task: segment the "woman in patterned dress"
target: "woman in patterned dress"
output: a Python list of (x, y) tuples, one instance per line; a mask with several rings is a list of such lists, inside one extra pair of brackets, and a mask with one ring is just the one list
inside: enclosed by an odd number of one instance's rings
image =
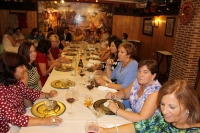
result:
[(62, 119), (56, 116), (52, 116), (47, 118), (37, 118), (26, 115), (25, 116), (26, 111), (24, 108), (23, 99), (25, 98), (34, 101), (40, 98), (51, 98), (55, 97), (58, 93), (54, 90), (51, 90), (50, 93), (38, 91), (31, 89), (21, 81), (24, 75), (24, 70), (25, 72), (26, 68), (24, 64), (26, 63), (26, 59), (21, 55), (16, 53), (10, 52), (5, 52), (0, 55), (0, 133), (6, 133), (14, 127), (16, 126), (21, 127), (32, 126), (53, 125), (59, 125), (62, 121)]
[[(27, 42), (23, 42), (23, 44), (21, 44), (18, 50), (18, 53), (22, 55), (26, 58), (27, 62), (25, 65), (26, 67), (26, 71), (24, 73), (24, 78), (22, 80), (24, 83), (25, 84), (32, 89), (41, 91), (42, 87), (42, 83), (41, 83), (39, 74), (38, 74), (35, 61), (36, 59), (37, 53), (33, 43), (29, 42), (25, 41)], [(32, 101), (25, 99), (24, 100), (25, 107), (31, 107), (33, 105), (33, 101)]]
[(155, 60), (143, 60), (139, 62), (138, 67), (137, 79), (126, 88), (116, 93), (113, 93), (109, 92), (106, 96), (107, 99), (129, 99), (129, 103), (132, 110), (131, 112), (129, 111), (123, 110), (118, 108), (115, 103), (111, 103), (108, 107), (110, 110), (120, 116), (125, 118), (130, 121), (135, 122), (147, 119), (158, 114), (159, 112), (158, 108), (156, 103), (158, 95), (158, 92), (161, 86), (157, 79), (156, 81), (155, 79), (157, 74), (158, 69), (157, 68), (157, 64)]
[(194, 89), (188, 86), (188, 83), (184, 80), (170, 80), (165, 83), (160, 90), (158, 96), (158, 102), (160, 106), (161, 113), (159, 113), (155, 116), (149, 119), (116, 127), (108, 129), (102, 128), (100, 133), (154, 133), (200, 133), (200, 109), (198, 97)]

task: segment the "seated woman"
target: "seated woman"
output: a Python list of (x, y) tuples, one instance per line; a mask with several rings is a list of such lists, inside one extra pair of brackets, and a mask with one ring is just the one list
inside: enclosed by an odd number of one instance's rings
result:
[[(21, 81), (25, 84), (30, 88), (32, 89), (41, 91), (42, 87), (42, 83), (41, 83), (39, 74), (38, 74), (35, 61), (36, 59), (37, 53), (33, 43), (25, 41), (26, 42), (24, 42), (20, 45), (18, 50), (18, 54), (24, 55), (25, 59), (26, 57), (27, 63), (25, 64), (26, 68), (26, 71), (24, 73), (24, 77)], [(26, 107), (31, 107), (33, 105), (33, 101), (32, 101), (25, 99), (24, 98), (24, 103)]]
[(107, 50), (108, 44), (108, 39), (110, 35), (107, 33), (103, 33), (105, 34), (102, 34), (100, 43), (100, 47), (98, 48), (100, 48), (100, 52), (103, 53)]
[(73, 41), (78, 42), (82, 41), (84, 37), (84, 36), (81, 29), (79, 28), (77, 28), (73, 36)]
[(193, 88), (189, 87), (186, 81), (184, 80), (170, 80), (165, 83), (160, 90), (158, 96), (158, 102), (160, 106), (161, 113), (159, 113), (150, 119), (140, 121), (133, 124), (132, 123), (124, 125), (117, 127), (107, 129), (102, 127), (100, 133), (136, 133), (140, 132), (145, 133), (143, 132), (150, 133), (199, 133), (200, 131), (200, 108), (197, 94)]
[(94, 38), (95, 37), (91, 35), (91, 31), (90, 30), (86, 30), (85, 33), (85, 37), (84, 35), (83, 41), (91, 43)]
[(118, 39), (118, 37), (114, 35), (112, 37), (111, 35), (108, 39), (108, 49), (104, 52), (102, 54), (100, 58), (100, 62), (106, 62), (107, 60), (110, 56), (110, 50), (111, 42), (113, 42), (113, 41)]
[(41, 39), (38, 43), (38, 46), (36, 47), (37, 55), (36, 60), (37, 66), (37, 70), (40, 76), (40, 79), (42, 83), (42, 87), (44, 85), (48, 77), (50, 72), (52, 71), (54, 67), (59, 66), (61, 66), (61, 63), (56, 61), (49, 62), (47, 58), (47, 54), (48, 54), (51, 47), (51, 42), (48, 40)]
[(40, 41), (38, 40), (42, 39), (42, 37), (39, 33), (39, 30), (37, 28), (33, 28), (31, 32), (28, 37), (29, 40), (35, 40)]
[[(147, 119), (159, 113), (156, 102), (158, 94), (158, 92), (161, 86), (158, 80), (154, 80), (158, 72), (157, 65), (156, 61), (152, 60), (143, 60), (139, 62), (138, 68), (137, 79), (131, 84), (126, 88), (116, 93), (113, 93), (109, 92), (106, 96), (106, 98), (111, 99), (128, 99), (129, 97), (129, 102), (131, 106), (132, 112), (127, 111), (119, 109), (116, 105), (112, 103), (108, 106), (110, 110), (123, 117), (133, 122), (139, 121), (142, 120)], [(145, 110), (149, 109), (148, 110), (148, 111)]]
[(25, 115), (26, 112), (24, 108), (23, 99), (24, 98), (34, 101), (40, 98), (51, 98), (55, 97), (58, 93), (54, 90), (51, 90), (50, 93), (38, 91), (33, 90), (28, 87), (22, 82), (20, 81), (23, 77), (24, 75), (24, 71), (26, 71), (26, 69), (24, 65), (26, 63), (26, 59), (21, 55), (16, 53), (10, 52), (5, 52), (0, 55), (0, 98), (0, 118), (1, 116), (0, 123), (1, 126), (0, 131), (2, 133), (6, 133), (10, 130), (16, 126), (21, 127), (31, 126), (54, 125), (59, 125), (62, 121), (62, 119), (56, 116), (51, 116), (47, 118), (36, 118), (31, 116)]
[(6, 27), (5, 30), (2, 41), (3, 46), (5, 51), (13, 52), (17, 53), (18, 52), (18, 48), (20, 44), (15, 41), (12, 36), (13, 34), (13, 28), (9, 27)]
[[(111, 70), (113, 71), (117, 66), (119, 62), (118, 59), (118, 54), (117, 56), (118, 52), (118, 48), (119, 46), (122, 42), (122, 40), (121, 39), (117, 39), (117, 40), (112, 41), (109, 50), (110, 48), (110, 59), (113, 59), (113, 62), (111, 66)], [(101, 70), (97, 70), (96, 73), (102, 75), (106, 75), (106, 72), (103, 71), (106, 69), (106, 62), (102, 62), (102, 69)], [(111, 79), (113, 82), (115, 81)]]
[(67, 50), (65, 50), (59, 49), (58, 45), (60, 44), (59, 38), (56, 34), (52, 34), (49, 38), (49, 39), (51, 42), (51, 47), (49, 51), (49, 54), (47, 54), (48, 59), (51, 61), (55, 61), (55, 60), (61, 63), (70, 63), (70, 60), (69, 59), (65, 57), (61, 57), (61, 52), (67, 52)]
[[(135, 50), (136, 52), (134, 45), (130, 43), (126, 42), (121, 44), (120, 45), (118, 49), (118, 60), (120, 61), (117, 66), (112, 72), (112, 70), (111, 68), (114, 61), (112, 60), (114, 59), (108, 59), (107, 62), (106, 67), (107, 77), (110, 79), (115, 79), (117, 80), (117, 84), (113, 83), (106, 83), (108, 82), (104, 79), (100, 77), (95, 78), (95, 79), (100, 85), (104, 86), (118, 90), (122, 90), (124, 88), (128, 87), (136, 78), (138, 68), (138, 64), (136, 60), (134, 60)], [(126, 108), (128, 108), (130, 107), (129, 102), (129, 100), (124, 100), (123, 103), (125, 104)]]
[(25, 39), (25, 38), (21, 32), (23, 30), (19, 27), (18, 27), (14, 30), (16, 30), (14, 34), (13, 35), (14, 40), (18, 43), (21, 44), (22, 44)]

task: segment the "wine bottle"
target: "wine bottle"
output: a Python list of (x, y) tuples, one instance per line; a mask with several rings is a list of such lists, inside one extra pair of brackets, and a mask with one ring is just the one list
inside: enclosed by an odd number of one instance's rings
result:
[(79, 69), (82, 69), (83, 67), (82, 55), (81, 54), (78, 66)]

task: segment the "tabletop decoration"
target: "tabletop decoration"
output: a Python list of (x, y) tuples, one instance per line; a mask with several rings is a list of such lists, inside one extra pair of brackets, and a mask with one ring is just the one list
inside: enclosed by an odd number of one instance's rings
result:
[[(100, 108), (104, 111), (106, 115), (115, 115), (115, 113), (114, 113), (108, 108), (104, 106), (104, 103), (107, 102), (108, 99), (99, 99), (101, 100), (97, 100), (93, 105), (94, 109), (96, 109)], [(125, 108), (125, 106), (123, 105), (124, 104), (116, 100), (113, 100), (113, 102), (115, 102), (119, 107), (119, 108), (124, 110)]]
[(31, 110), (31, 111), (34, 116), (42, 118), (47, 117), (54, 115), (58, 116), (62, 114), (65, 110), (66, 108), (64, 104), (62, 102), (56, 101), (57, 103), (53, 110), (54, 111), (48, 111), (50, 112), (46, 113), (47, 107), (45, 106), (45, 102), (44, 101), (34, 104)]
[(68, 89), (70, 87), (75, 85), (75, 82), (70, 80), (67, 80), (65, 84), (64, 85), (62, 80), (56, 80), (51, 82), (51, 86), (58, 89)]

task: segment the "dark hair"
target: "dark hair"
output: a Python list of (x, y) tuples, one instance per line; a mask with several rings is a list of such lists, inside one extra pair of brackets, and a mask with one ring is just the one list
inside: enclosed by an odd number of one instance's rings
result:
[(90, 35), (91, 32), (88, 28), (85, 32), (86, 33), (87, 31)]
[(128, 37), (128, 34), (127, 33), (123, 33), (124, 40), (125, 39), (129, 38)]
[(47, 38), (48, 40), (50, 36), (57, 33), (53, 32), (55, 31), (51, 31), (47, 34)]
[(111, 53), (110, 58), (114, 59), (114, 61), (117, 61), (118, 57), (118, 49), (119, 45), (123, 42), (122, 41), (121, 39), (117, 39), (117, 40), (112, 41), (116, 47), (117, 51), (116, 57), (114, 53)]
[(33, 28), (31, 34), (35, 34), (33, 33), (38, 32), (40, 31), (36, 28)]
[(51, 41), (49, 40), (40, 39), (38, 43), (38, 47), (37, 45), (36, 50), (44, 54), (48, 54), (48, 50), (50, 49), (51, 45)]
[(25, 41), (19, 46), (18, 53), (19, 54), (24, 55), (24, 57), (25, 57), (27, 62), (26, 62), (25, 66), (26, 64), (27, 69), (29, 69), (29, 70), (33, 67), (31, 66), (36, 66), (36, 65), (34, 60), (31, 65), (29, 65), (30, 59), (30, 50), (31, 46), (34, 46), (35, 48), (34, 43), (26, 41)]
[(126, 50), (128, 56), (129, 54), (130, 56), (130, 58), (134, 59), (136, 53), (136, 49), (134, 45), (132, 43), (128, 42), (122, 42), (124, 43), (120, 44), (119, 48), (122, 47)]
[(163, 85), (159, 91), (158, 100), (159, 104), (164, 96), (170, 94), (174, 94), (180, 105), (182, 105), (185, 109), (189, 111), (189, 112), (188, 116), (186, 120), (187, 124), (191, 125), (192, 124), (196, 124), (194, 123), (200, 122), (200, 110), (198, 98), (197, 94), (193, 88), (187, 85), (189, 84), (184, 80), (170, 80), (163, 84)]
[(16, 70), (16, 68), (25, 64), (26, 62), (26, 60), (24, 56), (13, 52), (3, 52), (0, 56), (0, 83), (6, 85), (4, 86), (8, 86), (12, 84), (16, 84), (18, 81), (19, 80), (15, 78), (14, 74)]
[(48, 27), (48, 32), (53, 31), (53, 28), (51, 26), (49, 29)]
[(115, 40), (117, 40), (119, 38), (115, 35), (111, 35), (113, 36), (108, 37), (108, 45), (110, 48), (111, 42), (113, 42)]
[(147, 59), (145, 60), (141, 60), (138, 65), (138, 68), (140, 68), (146, 65), (149, 70), (150, 70), (151, 74), (156, 74), (155, 80), (156, 79), (157, 79), (158, 70), (157, 61), (156, 61), (152, 59)]
[(15, 30), (16, 33), (18, 29), (19, 30), (20, 30), (21, 33), (22, 29), (19, 27), (18, 26)]

